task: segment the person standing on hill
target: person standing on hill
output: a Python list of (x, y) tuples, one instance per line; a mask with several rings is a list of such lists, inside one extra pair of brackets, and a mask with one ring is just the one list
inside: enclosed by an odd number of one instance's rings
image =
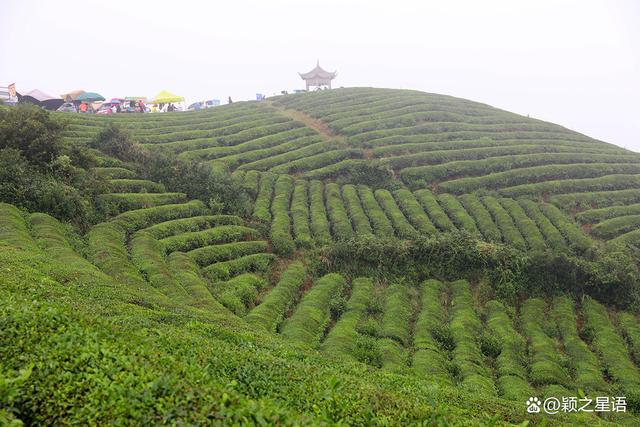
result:
[(87, 113), (87, 105), (84, 101), (80, 104), (79, 108), (81, 113)]

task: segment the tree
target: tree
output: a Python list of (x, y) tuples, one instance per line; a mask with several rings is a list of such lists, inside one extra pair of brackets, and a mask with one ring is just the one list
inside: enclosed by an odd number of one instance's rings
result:
[(19, 106), (0, 110), (0, 149), (10, 148), (19, 150), (24, 157), (31, 163), (41, 168), (45, 167), (58, 156), (60, 149), (61, 133), (64, 128), (63, 124), (51, 116), (49, 112), (39, 107), (31, 105), (19, 105)]

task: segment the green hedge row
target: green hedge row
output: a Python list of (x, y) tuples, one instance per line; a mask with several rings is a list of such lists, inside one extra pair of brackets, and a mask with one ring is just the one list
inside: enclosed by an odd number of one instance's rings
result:
[(491, 215), (477, 195), (473, 194), (467, 194), (459, 197), (459, 201), (469, 214), (474, 219), (479, 230), (487, 241), (496, 242), (502, 242), (502, 234), (493, 219)]
[(121, 226), (129, 232), (132, 232), (155, 224), (182, 218), (187, 218), (195, 216), (208, 214), (209, 210), (203, 202), (198, 200), (193, 200), (186, 203), (167, 204), (128, 211), (116, 216), (113, 221), (115, 221)]
[(591, 340), (592, 347), (599, 356), (608, 375), (611, 379), (620, 389), (621, 395), (626, 396), (628, 405), (630, 410), (638, 410), (640, 406), (640, 374), (637, 368), (631, 360), (627, 347), (623, 338), (618, 334), (609, 318), (606, 308), (591, 298), (587, 296), (583, 303), (584, 327), (585, 333)]
[(342, 294), (346, 286), (345, 278), (338, 274), (333, 273), (324, 276), (316, 281), (309, 292), (306, 293), (290, 319), (284, 324), (281, 332), (283, 336), (289, 340), (314, 346), (319, 344), (327, 327), (328, 327), (331, 320), (330, 302)]
[(342, 187), (342, 195), (351, 221), (356, 234), (360, 236), (365, 235), (372, 235), (373, 233), (369, 220), (360, 202), (357, 189), (354, 185), (349, 184)]
[(475, 236), (481, 237), (481, 235), (474, 220), (467, 212), (459, 201), (455, 196), (448, 194), (439, 194), (437, 198), (438, 203), (458, 229), (464, 230)]
[[(294, 130), (307, 135), (296, 138), (278, 137), (282, 134), (276, 134), (269, 137), (276, 141), (266, 148), (254, 148), (256, 139), (233, 147), (240, 147), (244, 150), (236, 154), (221, 157), (217, 160), (222, 162), (230, 168), (238, 167), (241, 170), (267, 170), (282, 163), (299, 158), (300, 153), (316, 153), (319, 151), (313, 149), (309, 150), (310, 147), (314, 147), (322, 139), (309, 128), (299, 128)], [(240, 146), (252, 144), (252, 147), (242, 147)]]
[(453, 361), (462, 379), (461, 387), (472, 392), (481, 393), (489, 396), (497, 394), (490, 369), (486, 366), (484, 357), (478, 344), (478, 339), (482, 334), (483, 326), (474, 308), (473, 297), (468, 282), (461, 280), (451, 283), (450, 333), (455, 346), (453, 353)]
[(21, 249), (33, 251), (38, 251), (38, 246), (31, 236), (28, 229), (27, 224), (24, 219), (20, 210), (14, 206), (10, 204), (0, 202), (0, 241), (4, 241), (13, 246)]
[(587, 237), (582, 230), (555, 206), (547, 203), (543, 203), (538, 205), (543, 213), (563, 235), (571, 247), (579, 252), (585, 252), (594, 246), (592, 240)]
[(253, 201), (258, 194), (259, 184), (261, 174), (257, 171), (247, 171), (244, 177), (242, 185), (245, 190), (246, 188)]
[(308, 182), (305, 180), (296, 180), (294, 186), (291, 205), (291, 215), (293, 226), (293, 233), (295, 237), (295, 242), (298, 248), (307, 249), (313, 247), (313, 240), (310, 227), (309, 196)]
[(31, 230), (31, 234), (41, 248), (52, 258), (75, 270), (80, 273), (88, 270), (95, 274), (98, 271), (96, 267), (74, 250), (70, 244), (65, 234), (65, 230), (69, 231), (69, 228), (50, 215), (42, 213), (32, 213), (28, 218)]
[(184, 233), (159, 240), (163, 246), (166, 253), (170, 253), (176, 251), (186, 252), (200, 247), (217, 244), (236, 242), (242, 240), (251, 240), (259, 238), (259, 234), (255, 229), (238, 225), (225, 225), (203, 230)]
[(387, 190), (383, 189), (379, 189), (374, 192), (376, 199), (392, 223), (397, 236), (403, 239), (410, 239), (415, 237), (419, 234), (414, 227), (409, 223), (395, 201), (392, 194)]
[(272, 220), (271, 225), (271, 242), (275, 253), (281, 256), (290, 257), (295, 249), (295, 244), (291, 232), (291, 220), (289, 212), (293, 190), (294, 181), (292, 177), (287, 175), (280, 175), (277, 179), (274, 188), (274, 196), (271, 207)]
[(640, 215), (627, 215), (608, 219), (594, 225), (591, 229), (591, 234), (599, 238), (607, 240), (612, 239), (623, 234), (636, 230), (640, 227)]
[(270, 208), (273, 195), (276, 178), (276, 175), (268, 173), (264, 173), (260, 175), (259, 187), (254, 206), (252, 217), (257, 220), (267, 223), (271, 222), (271, 215)]
[(505, 198), (498, 199), (502, 206), (511, 216), (517, 228), (525, 240), (529, 249), (536, 251), (542, 251), (546, 249), (546, 246), (544, 238), (536, 223), (529, 217), (516, 200)]
[(555, 251), (566, 251), (568, 248), (564, 238), (560, 232), (548, 218), (543, 213), (540, 208), (539, 204), (531, 200), (523, 199), (518, 201), (518, 202), (528, 217), (534, 221), (538, 229), (544, 237), (545, 242)]
[(182, 203), (186, 202), (186, 195), (183, 193), (110, 193), (99, 195), (97, 200), (99, 208), (108, 215), (117, 215), (127, 211), (147, 208), (170, 204)]
[(362, 185), (358, 185), (357, 188), (360, 200), (365, 211), (371, 223), (374, 234), (379, 237), (393, 237), (395, 233), (392, 224), (380, 206), (373, 192), (370, 187)]
[(609, 386), (604, 379), (603, 372), (597, 356), (590, 350), (588, 345), (580, 338), (577, 326), (578, 322), (574, 308), (575, 302), (570, 298), (565, 296), (554, 297), (552, 315), (557, 325), (562, 345), (568, 357), (569, 362), (569, 366), (573, 374), (574, 387), (576, 386), (581, 389), (588, 395), (607, 395), (609, 391)]
[(637, 191), (637, 188), (630, 188), (632, 189), (606, 191), (582, 192), (556, 195), (549, 198), (550, 202), (559, 207), (566, 210), (591, 209), (602, 208), (617, 205), (627, 205), (640, 203), (640, 192)]
[(385, 293), (386, 295), (383, 314), (382, 318), (380, 336), (392, 339), (400, 344), (404, 347), (408, 347), (411, 343), (410, 329), (410, 323), (412, 315), (412, 305), (410, 299), (410, 290), (408, 286), (402, 283), (395, 283), (388, 286)]
[(368, 308), (373, 300), (374, 290), (373, 282), (368, 278), (357, 278), (353, 280), (351, 287), (351, 296), (348, 301), (344, 312), (330, 331), (321, 346), (322, 350), (332, 355), (342, 355), (354, 357), (354, 351), (358, 337), (357, 326), (360, 321), (366, 314)]
[(144, 285), (144, 280), (137, 267), (132, 264), (130, 260), (126, 245), (127, 233), (125, 229), (116, 222), (107, 222), (93, 226), (87, 235), (88, 243), (88, 252), (91, 262), (108, 275), (112, 277), (119, 282), (126, 284)]
[(325, 193), (327, 209), (328, 212), (333, 236), (335, 240), (341, 240), (348, 239), (354, 236), (354, 232), (343, 202), (340, 192), (340, 187), (335, 183), (328, 183), (325, 187)]
[(400, 189), (393, 192), (396, 201), (410, 222), (419, 233), (427, 235), (434, 234), (437, 230), (423, 209), (414, 195), (408, 189)]
[(324, 186), (322, 182), (317, 180), (310, 181), (309, 193), (310, 201), (310, 226), (314, 240), (320, 246), (321, 246), (331, 243), (331, 236), (327, 210), (325, 205)]
[[(500, 189), (498, 193), (510, 197), (552, 195), (557, 194), (577, 192), (611, 191), (632, 188), (637, 189), (640, 184), (640, 175), (617, 174), (594, 178), (556, 180), (530, 184), (526, 184)], [(549, 199), (555, 204), (557, 200)], [(608, 198), (614, 197), (609, 194)]]
[(435, 339), (434, 334), (446, 324), (446, 317), (442, 302), (443, 284), (437, 280), (427, 280), (422, 284), (421, 307), (415, 324), (414, 341), (415, 352), (412, 365), (414, 370), (420, 377), (429, 378), (436, 378), (440, 381), (448, 383), (452, 382), (451, 372), (446, 354)]
[(151, 235), (145, 232), (139, 231), (133, 237), (130, 243), (132, 264), (136, 265), (150, 284), (168, 297), (173, 301), (180, 303), (188, 304), (190, 300), (189, 294), (173, 276), (163, 256), (162, 249), (162, 245)]
[(525, 355), (526, 343), (523, 338), (514, 328), (512, 319), (503, 303), (491, 299), (485, 306), (487, 317), (486, 323), (488, 331), (500, 342), (500, 351), (495, 360), (498, 387), (500, 392), (500, 396), (506, 399), (518, 401), (524, 401), (535, 393), (527, 380), (527, 360)]
[(224, 311), (224, 309), (213, 297), (207, 287), (206, 281), (201, 277), (199, 268), (191, 258), (186, 254), (182, 252), (173, 252), (167, 258), (167, 264), (174, 278), (190, 296), (192, 306), (218, 312)]
[(105, 179), (116, 179), (135, 178), (137, 174), (133, 171), (122, 167), (95, 167), (89, 170), (94, 173), (99, 177)]
[(259, 291), (266, 287), (266, 280), (259, 276), (249, 273), (244, 273), (233, 278), (225, 282), (216, 283), (212, 290), (217, 300), (228, 309), (238, 316), (245, 316), (249, 308), (253, 306), (258, 296)]
[(417, 191), (414, 193), (417, 199), (429, 216), (435, 226), (442, 231), (452, 231), (456, 229), (455, 225), (451, 221), (436, 199), (432, 192), (426, 189), (422, 189)]
[(501, 233), (505, 243), (509, 244), (521, 250), (526, 250), (527, 246), (523, 236), (515, 225), (510, 215), (502, 206), (497, 198), (489, 196), (484, 196), (482, 201), (494, 219)]
[(602, 208), (589, 210), (577, 213), (575, 218), (579, 222), (583, 224), (591, 223), (592, 224), (598, 223), (610, 219), (630, 215), (640, 215), (640, 203), (635, 203), (635, 204), (619, 206), (613, 206)]
[(110, 191), (116, 193), (161, 193), (165, 192), (165, 188), (163, 184), (147, 180), (123, 178), (125, 179), (110, 179), (108, 183)]
[(266, 296), (261, 303), (251, 310), (244, 319), (250, 324), (257, 326), (272, 332), (275, 332), (284, 318), (288, 310), (297, 299), (298, 292), (305, 280), (306, 274), (306, 270), (303, 264), (299, 262), (294, 262), (283, 272), (278, 282), (275, 286)]
[(257, 273), (262, 273), (266, 274), (277, 258), (274, 254), (268, 253), (258, 253), (237, 258), (232, 260), (211, 264), (203, 269), (204, 275), (213, 281), (227, 280), (234, 276), (244, 273), (252, 272)]
[(151, 234), (157, 239), (161, 239), (191, 231), (197, 231), (216, 226), (225, 225), (241, 225), (245, 222), (239, 217), (231, 215), (200, 215), (190, 217), (164, 221), (143, 229), (145, 231)]
[(617, 318), (619, 327), (629, 346), (631, 356), (637, 365), (640, 361), (640, 326), (637, 318), (634, 314), (627, 312), (618, 312)]
[(556, 327), (555, 320), (548, 315), (546, 303), (542, 299), (536, 298), (527, 299), (522, 305), (520, 319), (523, 332), (529, 341), (530, 373), (531, 383), (535, 386), (542, 386), (552, 384), (556, 384), (567, 387), (571, 387), (572, 382), (567, 368), (562, 364), (565, 359), (558, 349), (554, 338), (548, 334), (556, 334)]
[(204, 267), (217, 262), (226, 261), (244, 256), (267, 251), (268, 246), (268, 242), (257, 240), (255, 241), (244, 241), (205, 246), (192, 250), (186, 253), (200, 266)]

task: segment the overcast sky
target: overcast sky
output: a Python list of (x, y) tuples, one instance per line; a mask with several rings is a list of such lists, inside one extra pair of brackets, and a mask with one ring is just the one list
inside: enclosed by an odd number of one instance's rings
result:
[(213, 98), (254, 99), (257, 92), (267, 94), (304, 87), (297, 73), (312, 69), (318, 58), (325, 69), (339, 71), (334, 86), (366, 86), (413, 89), (452, 95), (486, 103), (507, 110), (551, 121), (600, 139), (640, 152), (640, 0), (503, 0), (375, 1), (345, 0), (305, 1), (297, 0), (165, 1), (112, 0), (100, 1), (65, 1), (3, 0), (0, 5), (0, 87), (15, 82), (20, 93), (37, 88), (54, 95), (79, 88), (100, 93), (107, 97), (142, 95), (152, 97), (163, 88), (186, 97), (188, 102)]

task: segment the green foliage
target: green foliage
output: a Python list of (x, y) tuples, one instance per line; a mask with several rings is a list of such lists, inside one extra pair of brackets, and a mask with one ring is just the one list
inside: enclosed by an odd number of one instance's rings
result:
[(126, 230), (116, 222), (100, 223), (93, 227), (88, 234), (88, 245), (89, 259), (101, 270), (119, 282), (127, 284), (142, 284), (144, 281), (137, 268), (130, 262), (125, 243), (126, 239)]
[(474, 218), (479, 229), (482, 234), (487, 241), (496, 242), (502, 242), (502, 235), (499, 228), (495, 223), (491, 215), (487, 210), (480, 199), (474, 194), (467, 194), (459, 197), (459, 200), (468, 213)]
[(378, 203), (371, 188), (361, 185), (360, 184), (357, 188), (360, 199), (364, 210), (368, 216), (371, 223), (374, 234), (379, 237), (386, 238), (390, 238), (394, 236), (394, 230), (392, 224)]
[(620, 329), (621, 330), (629, 345), (631, 355), (637, 364), (640, 359), (640, 326), (636, 317), (632, 314), (628, 312), (620, 312), (618, 315), (618, 321)]
[(211, 288), (217, 300), (221, 302), (228, 309), (238, 316), (242, 316), (246, 315), (247, 311), (255, 302), (258, 296), (258, 292), (266, 286), (266, 281), (262, 278), (254, 274), (246, 273), (237, 276), (225, 282), (218, 283)]
[(260, 174), (259, 188), (253, 211), (252, 217), (257, 220), (267, 223), (271, 222), (271, 215), (270, 210), (271, 202), (274, 190), (274, 185), (276, 180), (276, 176), (272, 174)]
[(440, 205), (431, 191), (424, 189), (415, 192), (415, 196), (430, 217), (434, 225), (438, 227), (442, 231), (454, 231), (456, 228)]
[(108, 183), (110, 191), (117, 193), (157, 193), (165, 192), (165, 187), (161, 184), (147, 180), (131, 179), (125, 178), (127, 179), (110, 179)]
[(542, 212), (538, 204), (533, 201), (524, 199), (518, 201), (521, 206), (528, 217), (535, 222), (539, 230), (544, 237), (546, 243), (555, 251), (564, 252), (568, 249), (564, 238), (562, 235), (554, 225)]
[(293, 193), (291, 205), (291, 216), (293, 224), (293, 230), (297, 247), (303, 249), (310, 249), (313, 245), (313, 239), (311, 235), (310, 222), (309, 195), (308, 182), (305, 180), (296, 180)]
[(348, 183), (354, 185), (365, 185), (374, 188), (383, 188), (391, 190), (395, 189), (399, 184), (395, 178), (392, 170), (386, 165), (379, 161), (374, 160), (372, 161), (354, 161), (348, 164), (348, 166), (342, 170), (338, 181)]
[(498, 199), (488, 196), (482, 198), (482, 201), (494, 219), (504, 239), (505, 243), (509, 244), (520, 250), (525, 250), (527, 247), (526, 243), (520, 232), (516, 227), (509, 213), (503, 208)]
[(364, 211), (360, 202), (356, 187), (350, 183), (342, 187), (342, 195), (354, 229), (356, 234), (360, 236), (365, 235), (371, 235), (373, 231), (366, 214)]
[(183, 193), (109, 193), (99, 195), (97, 202), (98, 207), (105, 215), (112, 216), (120, 214), (127, 211), (162, 206), (160, 205), (176, 204), (186, 202), (187, 196)]
[(605, 220), (595, 225), (591, 229), (591, 234), (599, 238), (607, 240), (638, 229), (640, 225), (640, 215), (626, 215)]
[(412, 313), (412, 306), (410, 302), (410, 293), (407, 285), (400, 283), (396, 283), (389, 286), (386, 290), (386, 297), (384, 311), (381, 324), (381, 336), (395, 340), (404, 347), (410, 345), (410, 336), (409, 325)]
[(563, 235), (568, 242), (571, 248), (575, 250), (579, 253), (584, 253), (593, 247), (593, 243), (582, 231), (576, 224), (572, 222), (556, 207), (553, 205), (544, 203), (540, 204), (540, 208), (544, 214), (555, 226)]
[(96, 135), (95, 139), (91, 140), (90, 146), (99, 150), (105, 153), (109, 156), (114, 157), (125, 162), (131, 162), (142, 161), (144, 157), (148, 155), (146, 149), (135, 140), (129, 132), (111, 121)]
[(543, 251), (546, 247), (542, 234), (534, 221), (529, 218), (521, 206), (513, 199), (502, 198), (498, 200), (504, 208), (511, 216), (517, 228), (524, 238), (529, 249), (533, 251)]
[(377, 200), (387, 216), (391, 221), (398, 237), (404, 239), (410, 239), (416, 237), (418, 234), (416, 230), (407, 220), (393, 198), (392, 194), (388, 190), (378, 189), (374, 193)]
[[(209, 212), (204, 203), (198, 200), (194, 200), (186, 203), (167, 204), (128, 211), (121, 214), (114, 218), (113, 220), (129, 232), (133, 232), (159, 223), (160, 228), (162, 223), (176, 219), (186, 219), (197, 215), (201, 215)], [(149, 231), (154, 235), (153, 231)]]
[(468, 214), (464, 208), (456, 198), (456, 197), (449, 194), (442, 194), (438, 196), (437, 200), (444, 211), (447, 214), (458, 229), (464, 230), (476, 236), (480, 236), (480, 233), (472, 217)]
[(199, 268), (189, 256), (181, 252), (173, 252), (167, 258), (167, 262), (172, 274), (175, 279), (190, 296), (190, 304), (195, 307), (203, 308), (217, 312), (223, 312), (224, 310), (221, 306), (212, 296), (207, 288), (207, 284), (200, 275)]
[(330, 302), (342, 293), (346, 285), (344, 278), (338, 274), (330, 274), (324, 276), (316, 281), (309, 292), (305, 294), (293, 315), (284, 324), (281, 332), (284, 337), (295, 342), (303, 343), (314, 346), (318, 345), (326, 330), (331, 320), (330, 313)]
[(329, 216), (333, 236), (335, 240), (342, 240), (350, 238), (354, 236), (354, 232), (342, 199), (340, 192), (340, 187), (334, 183), (330, 183), (325, 186), (325, 193), (327, 209)]
[(315, 242), (320, 246), (325, 245), (331, 242), (330, 226), (325, 205), (324, 192), (324, 187), (322, 182), (315, 180), (310, 182), (309, 192), (310, 200), (310, 226)]
[(571, 382), (569, 374), (563, 363), (554, 339), (548, 334), (556, 332), (556, 325), (554, 320), (547, 315), (547, 308), (544, 300), (533, 298), (524, 302), (521, 308), (521, 320), (522, 328), (529, 342), (529, 356), (531, 360), (530, 371), (530, 379), (533, 385), (538, 386), (553, 384), (557, 384), (568, 387)]
[(280, 175), (275, 183), (274, 196), (271, 207), (272, 220), (271, 225), (271, 240), (274, 252), (281, 256), (290, 257), (295, 249), (295, 244), (291, 232), (291, 219), (289, 214), (289, 210), (293, 189), (293, 178), (286, 175)]
[(191, 250), (187, 254), (199, 265), (204, 267), (217, 262), (226, 261), (244, 256), (267, 251), (268, 243), (265, 241), (241, 241), (230, 243), (206, 246)]
[(25, 159), (30, 163), (41, 169), (45, 168), (58, 157), (61, 151), (61, 133), (64, 128), (63, 123), (53, 118), (49, 112), (41, 108), (30, 105), (20, 105), (14, 108), (0, 108), (0, 150), (9, 149), (18, 150)]
[(270, 253), (257, 253), (244, 256), (230, 260), (211, 264), (204, 268), (203, 272), (207, 277), (213, 281), (227, 280), (236, 275), (249, 272), (260, 273), (266, 274), (276, 259), (276, 256)]
[(32, 238), (30, 234), (26, 223), (19, 209), (12, 205), (0, 202), (0, 240), (4, 241), (15, 247), (26, 250), (37, 251), (38, 247), (36, 243)]
[(248, 323), (270, 331), (275, 332), (282, 321), (287, 311), (297, 298), (296, 296), (305, 279), (306, 274), (306, 270), (303, 264), (298, 262), (294, 262), (283, 272), (278, 282), (275, 286), (266, 296), (263, 301), (248, 313), (245, 319)]
[(188, 232), (165, 238), (159, 241), (163, 246), (166, 253), (170, 253), (176, 251), (189, 251), (200, 247), (217, 244), (237, 242), (243, 240), (255, 239), (259, 237), (259, 233), (254, 229), (248, 227), (237, 225), (223, 225), (212, 228), (194, 232)]
[[(241, 225), (245, 222), (239, 217), (230, 215), (200, 215), (163, 221), (143, 229), (152, 235), (157, 239), (161, 239), (186, 232), (197, 231), (212, 227), (223, 225)], [(191, 201), (187, 205), (196, 206), (202, 206), (203, 213), (207, 211), (201, 201)], [(177, 211), (183, 206), (177, 205), (172, 209), (172, 213)], [(199, 210), (195, 209), (189, 212), (197, 215)], [(122, 215), (130, 215), (131, 211)], [(155, 208), (157, 211), (164, 207)]]
[(402, 210), (416, 230), (422, 234), (427, 234), (427, 235), (436, 233), (437, 231), (433, 224), (420, 205), (413, 194), (409, 191), (405, 189), (400, 189), (393, 192), (395, 198)]

